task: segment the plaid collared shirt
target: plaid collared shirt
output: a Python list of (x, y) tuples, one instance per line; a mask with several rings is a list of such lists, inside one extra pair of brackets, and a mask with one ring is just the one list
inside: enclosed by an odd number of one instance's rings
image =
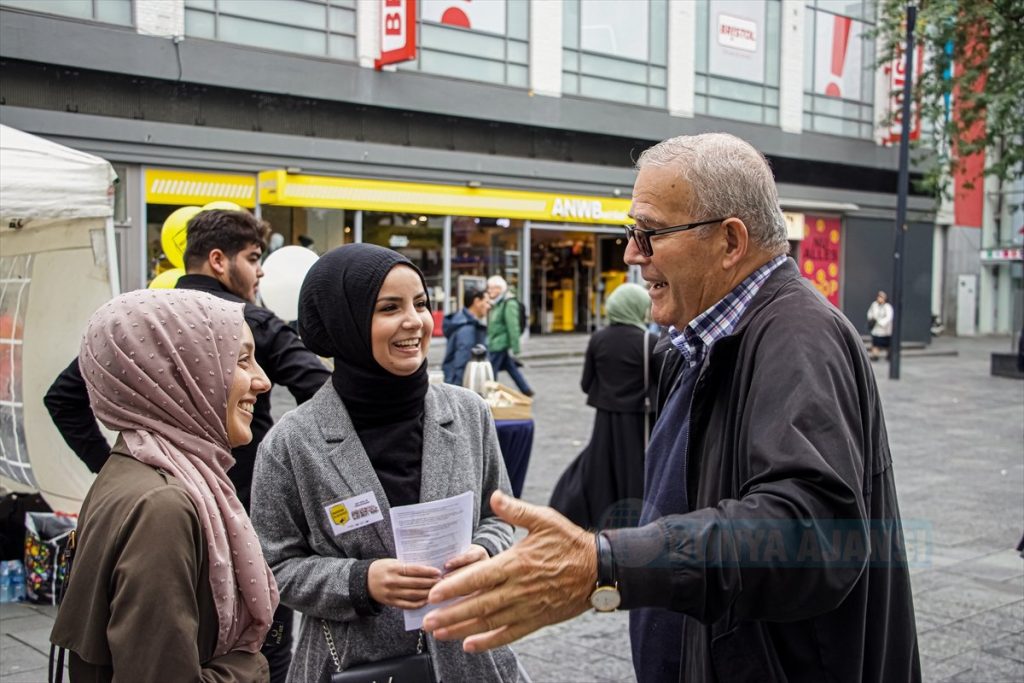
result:
[(691, 368), (703, 362), (708, 350), (715, 341), (730, 334), (756, 294), (774, 270), (784, 263), (788, 256), (781, 254), (756, 270), (718, 302), (697, 316), (681, 332), (673, 326), (669, 328), (669, 334), (673, 345), (683, 356), (687, 366)]

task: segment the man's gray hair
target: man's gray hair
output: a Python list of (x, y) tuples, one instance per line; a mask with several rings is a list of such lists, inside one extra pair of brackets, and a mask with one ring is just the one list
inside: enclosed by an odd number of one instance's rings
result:
[(648, 166), (675, 166), (690, 190), (689, 212), (695, 220), (706, 220), (721, 217), (738, 217), (746, 225), (753, 242), (761, 248), (775, 255), (789, 252), (787, 233), (773, 175), (765, 157), (747, 142), (727, 133), (709, 133), (670, 138), (641, 153), (636, 165), (638, 170)]
[(490, 287), (496, 286), (500, 288), (501, 292), (503, 293), (508, 290), (508, 284), (506, 280), (499, 275), (495, 275), (488, 278), (487, 282), (487, 286)]

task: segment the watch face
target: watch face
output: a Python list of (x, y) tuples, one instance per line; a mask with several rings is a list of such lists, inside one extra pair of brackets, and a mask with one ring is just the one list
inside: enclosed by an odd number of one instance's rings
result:
[(621, 602), (621, 597), (617, 588), (609, 586), (603, 586), (596, 589), (592, 594), (590, 600), (592, 607), (599, 612), (608, 612), (616, 610)]

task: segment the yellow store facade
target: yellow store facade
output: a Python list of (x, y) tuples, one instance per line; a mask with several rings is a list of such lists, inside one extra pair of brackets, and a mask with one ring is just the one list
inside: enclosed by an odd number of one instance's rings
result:
[(623, 260), (625, 241), (621, 226), (628, 222), (629, 198), (500, 189), (469, 182), (463, 185), (435, 184), (310, 175), (274, 169), (253, 174), (145, 167), (142, 171), (145, 205), (147, 276), (152, 277), (168, 266), (161, 252), (159, 232), (165, 218), (178, 207), (227, 200), (248, 208), (271, 224), (280, 244), (305, 244), (318, 253), (355, 241), (376, 244), (400, 251), (422, 269), (437, 313), (458, 310), (465, 290), (481, 286), (489, 275), (503, 275), (528, 305), (532, 332), (587, 331), (601, 326), (601, 300), (628, 277)]

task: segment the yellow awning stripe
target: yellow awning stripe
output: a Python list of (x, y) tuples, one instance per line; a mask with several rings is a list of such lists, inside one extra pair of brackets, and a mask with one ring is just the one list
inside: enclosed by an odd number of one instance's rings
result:
[(231, 201), (244, 207), (251, 208), (255, 206), (256, 194), (256, 179), (253, 175), (212, 173), (197, 171), (186, 171), (162, 169), (147, 169), (145, 175), (146, 202), (154, 204), (187, 205), (202, 205), (214, 201)]

